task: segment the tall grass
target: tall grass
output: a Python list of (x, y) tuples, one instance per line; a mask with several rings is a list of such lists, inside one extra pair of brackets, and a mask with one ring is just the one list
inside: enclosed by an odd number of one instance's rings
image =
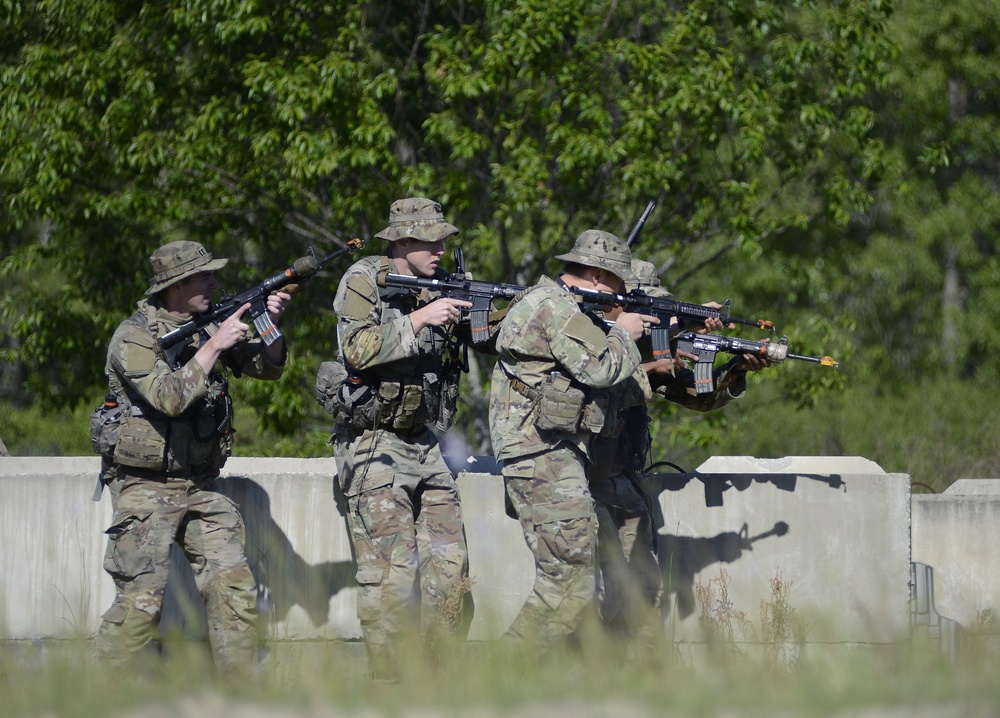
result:
[[(364, 676), (357, 647), (334, 644), (277, 645), (266, 666), (253, 679), (224, 681), (214, 677), (201, 647), (189, 645), (136, 671), (114, 671), (93, 659), (89, 642), (62, 643), (55, 649), (9, 643), (0, 648), (0, 715), (8, 717), (55, 715), (73, 718), (136, 714), (153, 705), (160, 708), (154, 715), (173, 715), (171, 707), (190, 699), (203, 702), (204, 713), (233, 715), (237, 704), (255, 704), (285, 715), (323, 716), (337, 712), (370, 715), (397, 715), (406, 709), (419, 708), (422, 715), (505, 712), (553, 705), (556, 715), (626, 715), (629, 708), (670, 715), (823, 715), (895, 707), (904, 715), (920, 708), (920, 715), (939, 715), (937, 708), (951, 715), (995, 715), (1000, 705), (1000, 688), (995, 680), (996, 662), (979, 656), (958, 666), (949, 666), (931, 646), (910, 642), (894, 646), (842, 652), (835, 660), (802, 660), (783, 664), (751, 659), (737, 651), (714, 653), (708, 664), (694, 665), (679, 660), (666, 642), (647, 640), (632, 646), (592, 631), (575, 646), (540, 653), (534, 649), (497, 644), (455, 644), (433, 664), (414, 649), (397, 684), (370, 683)], [(533, 710), (531, 715), (547, 715), (548, 711)]]

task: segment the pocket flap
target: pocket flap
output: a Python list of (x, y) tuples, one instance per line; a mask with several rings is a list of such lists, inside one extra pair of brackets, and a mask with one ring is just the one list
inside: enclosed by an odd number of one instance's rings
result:
[(384, 572), (382, 569), (374, 568), (366, 568), (357, 570), (355, 580), (358, 585), (379, 585), (381, 584)]

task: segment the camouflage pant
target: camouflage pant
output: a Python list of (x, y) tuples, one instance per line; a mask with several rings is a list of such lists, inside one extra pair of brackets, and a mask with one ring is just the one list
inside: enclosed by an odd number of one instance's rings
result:
[(545, 644), (576, 630), (595, 594), (595, 552), (597, 525), (594, 508), (584, 471), (584, 458), (576, 449), (567, 445), (562, 445), (544, 453), (505, 462), (503, 472), (507, 492), (520, 521), (525, 539), (535, 558), (535, 580), (532, 592), (507, 632), (511, 638), (536, 640)]
[(601, 613), (604, 624), (615, 630), (628, 631), (634, 630), (650, 619), (652, 610), (656, 606), (660, 585), (660, 574), (655, 552), (651, 517), (641, 495), (626, 476), (619, 473), (606, 479), (592, 480), (590, 486), (595, 501), (598, 524), (598, 559), (601, 581), (600, 597)]
[(362, 629), (372, 676), (391, 677), (398, 671), (400, 640), (410, 628), (416, 583), (419, 578), (421, 635), (433, 640), (435, 631), (454, 631), (461, 622), (461, 596), (456, 594), (459, 582), (468, 574), (467, 549), (456, 482), (432, 434), (426, 430), (406, 439), (388, 430), (368, 431), (341, 437), (334, 449), (341, 489), (347, 498), (349, 528), (358, 571), (357, 613)]
[(214, 491), (211, 482), (197, 482), (183, 478), (129, 474), (123, 466), (118, 477), (110, 485), (115, 510), (103, 567), (115, 581), (116, 595), (112, 606), (105, 612), (98, 636), (100, 656), (121, 663), (151, 642), (157, 630), (168, 577), (171, 544), (177, 541), (191, 564), (197, 585), (206, 604), (209, 639), (217, 666), (225, 673), (245, 671), (255, 663), (257, 642), (256, 585), (244, 554), (244, 528), (241, 516), (230, 499)]

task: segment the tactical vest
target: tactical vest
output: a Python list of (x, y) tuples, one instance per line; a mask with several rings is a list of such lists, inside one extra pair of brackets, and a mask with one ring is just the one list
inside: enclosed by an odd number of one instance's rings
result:
[[(154, 409), (114, 371), (109, 373), (109, 395), (116, 397), (120, 410), (118, 435), (111, 455), (115, 464), (175, 475), (216, 475), (232, 452), (232, 407), (224, 361), (223, 371), (211, 370), (207, 393), (178, 417), (170, 417)], [(154, 351), (162, 361), (169, 361), (158, 349), (155, 309), (150, 307), (149, 316), (140, 311), (125, 321), (152, 335), (153, 348), (134, 346), (134, 351)], [(177, 369), (190, 360), (196, 350), (188, 346), (169, 359), (172, 369)]]
[[(456, 411), (460, 373), (455, 353), (459, 349), (457, 339), (445, 327), (427, 327), (417, 335), (418, 350), (417, 354), (398, 361), (359, 372), (345, 365), (343, 361), (324, 363), (317, 378), (317, 399), (337, 420), (339, 426), (357, 430), (382, 428), (404, 433), (428, 424), (441, 433), (451, 427)], [(378, 295), (381, 313), (380, 320), (382, 324), (391, 322), (426, 304), (430, 298), (422, 293), (419, 297), (407, 289), (381, 288)], [(388, 257), (381, 257), (375, 272), (389, 270)]]

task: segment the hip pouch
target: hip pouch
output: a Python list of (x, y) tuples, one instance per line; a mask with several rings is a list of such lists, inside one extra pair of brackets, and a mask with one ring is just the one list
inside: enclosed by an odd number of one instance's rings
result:
[(348, 373), (344, 364), (338, 361), (325, 361), (320, 364), (316, 378), (316, 397), (319, 404), (330, 414), (336, 416), (338, 407), (337, 408), (338, 393), (348, 378)]
[(92, 447), (96, 453), (109, 458), (114, 455), (120, 430), (122, 415), (125, 409), (113, 394), (109, 394), (105, 399), (104, 403), (92, 412), (90, 419), (90, 428)]
[(604, 437), (609, 437), (618, 433), (619, 427), (617, 406), (619, 402), (611, 392), (605, 391), (597, 391), (589, 394), (583, 408), (583, 414), (580, 427), (591, 433)]

